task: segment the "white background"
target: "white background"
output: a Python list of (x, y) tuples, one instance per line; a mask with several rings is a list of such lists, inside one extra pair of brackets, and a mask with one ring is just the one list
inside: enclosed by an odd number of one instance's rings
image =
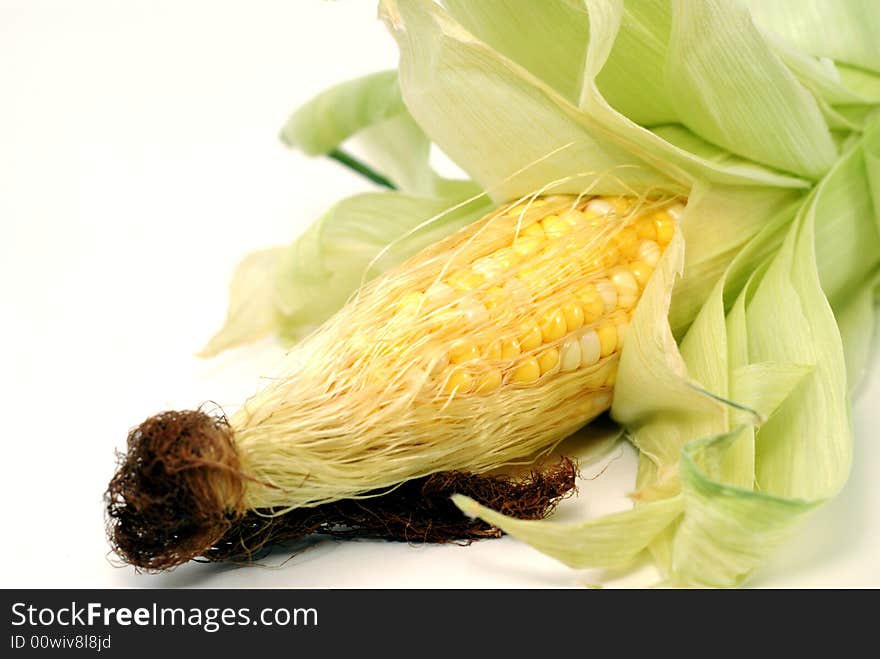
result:
[[(323, 542), (295, 556), (275, 552), (258, 567), (190, 564), (166, 575), (146, 575), (114, 565), (105, 540), (102, 496), (129, 428), (159, 410), (190, 408), (211, 399), (232, 409), (254, 389), (259, 375), (269, 372), (279, 350), (269, 343), (204, 362), (193, 356), (224, 319), (228, 280), (238, 259), (250, 250), (288, 242), (335, 200), (371, 186), (329, 161), (311, 160), (282, 146), (276, 134), (292, 109), (332, 83), (396, 65), (396, 46), (376, 19), (373, 2), (152, 0), (0, 0), (0, 370), (2, 529), (0, 580), (1, 587), (334, 586), (365, 587), (558, 587), (599, 583), (648, 585), (655, 576), (647, 565), (625, 580), (612, 573), (571, 570), (508, 538), (462, 546), (422, 547), (380, 542)], [(842, 495), (815, 515), (802, 533), (752, 584), (759, 586), (880, 586), (880, 449), (876, 440), (880, 395), (880, 360), (874, 358), (869, 378), (855, 406), (856, 455), (852, 477)], [(566, 503), (562, 515), (571, 519), (626, 507), (623, 494), (633, 482), (633, 454), (623, 450), (600, 477), (581, 483), (579, 501)]]

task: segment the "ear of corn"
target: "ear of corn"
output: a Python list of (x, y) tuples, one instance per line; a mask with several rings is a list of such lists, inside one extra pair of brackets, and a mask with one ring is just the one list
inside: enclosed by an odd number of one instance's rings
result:
[(633, 310), (674, 230), (682, 205), (673, 199), (556, 196), (526, 200), (495, 212), (424, 251), (366, 287), (328, 323), (288, 354), (286, 370), (243, 406), (232, 422), (243, 469), (256, 480), (247, 486), (246, 504), (253, 508), (304, 506), (351, 497), (436, 471), (464, 468), (483, 472), (545, 450), (610, 407), (618, 362)]

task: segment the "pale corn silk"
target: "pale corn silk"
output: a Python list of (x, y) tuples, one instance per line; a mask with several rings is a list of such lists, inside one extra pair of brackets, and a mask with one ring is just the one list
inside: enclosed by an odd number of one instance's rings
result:
[(560, 441), (610, 407), (618, 360), (632, 312), (682, 210), (682, 200), (663, 190), (615, 197), (594, 196), (593, 185), (579, 195), (544, 195), (545, 189), (513, 202), (430, 247), (360, 289), (343, 309), (288, 353), (280, 369), (230, 420), (243, 472), (247, 475), (244, 505), (251, 509), (273, 509), (275, 515), (299, 507), (379, 493), (401, 482), (435, 472), (464, 469), (475, 473), (532, 461), (550, 452)]

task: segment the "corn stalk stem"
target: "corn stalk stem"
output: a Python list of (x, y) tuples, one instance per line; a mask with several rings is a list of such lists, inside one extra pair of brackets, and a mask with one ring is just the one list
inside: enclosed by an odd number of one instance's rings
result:
[(397, 189), (394, 184), (367, 165), (344, 151), (340, 149), (335, 149), (326, 155), (334, 160), (380, 186), (393, 190)]

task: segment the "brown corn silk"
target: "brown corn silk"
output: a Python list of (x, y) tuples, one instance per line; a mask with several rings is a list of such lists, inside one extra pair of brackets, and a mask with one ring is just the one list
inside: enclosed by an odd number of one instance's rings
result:
[[(169, 441), (153, 426), (154, 440), (144, 441), (137, 428), (129, 438), (129, 450), (110, 489), (111, 535), (122, 556), (146, 568), (156, 567), (147, 554), (169, 555), (176, 563), (205, 553), (229, 533), (233, 522), (254, 511), (276, 515), (335, 502), (379, 497), (396, 485), (441, 472), (485, 473), (507, 465), (531, 461), (550, 452), (557, 443), (610, 407), (618, 361), (634, 306), (673, 232), (682, 203), (673, 198), (583, 196), (534, 197), (506, 206), (428, 248), (367, 285), (329, 321), (288, 353), (280, 371), (232, 416), (224, 433), (196, 423), (176, 443), (189, 447), (191, 435), (210, 440), (188, 463), (162, 457)], [(147, 536), (164, 515), (175, 521), (191, 505), (209, 505), (210, 511), (197, 513), (187, 528), (163, 532), (152, 545)], [(186, 550), (160, 550), (161, 543), (186, 545)], [(153, 477), (165, 475), (168, 485), (157, 486)], [(231, 472), (240, 475), (237, 483), (226, 483)], [(213, 499), (202, 492), (217, 484)]]

